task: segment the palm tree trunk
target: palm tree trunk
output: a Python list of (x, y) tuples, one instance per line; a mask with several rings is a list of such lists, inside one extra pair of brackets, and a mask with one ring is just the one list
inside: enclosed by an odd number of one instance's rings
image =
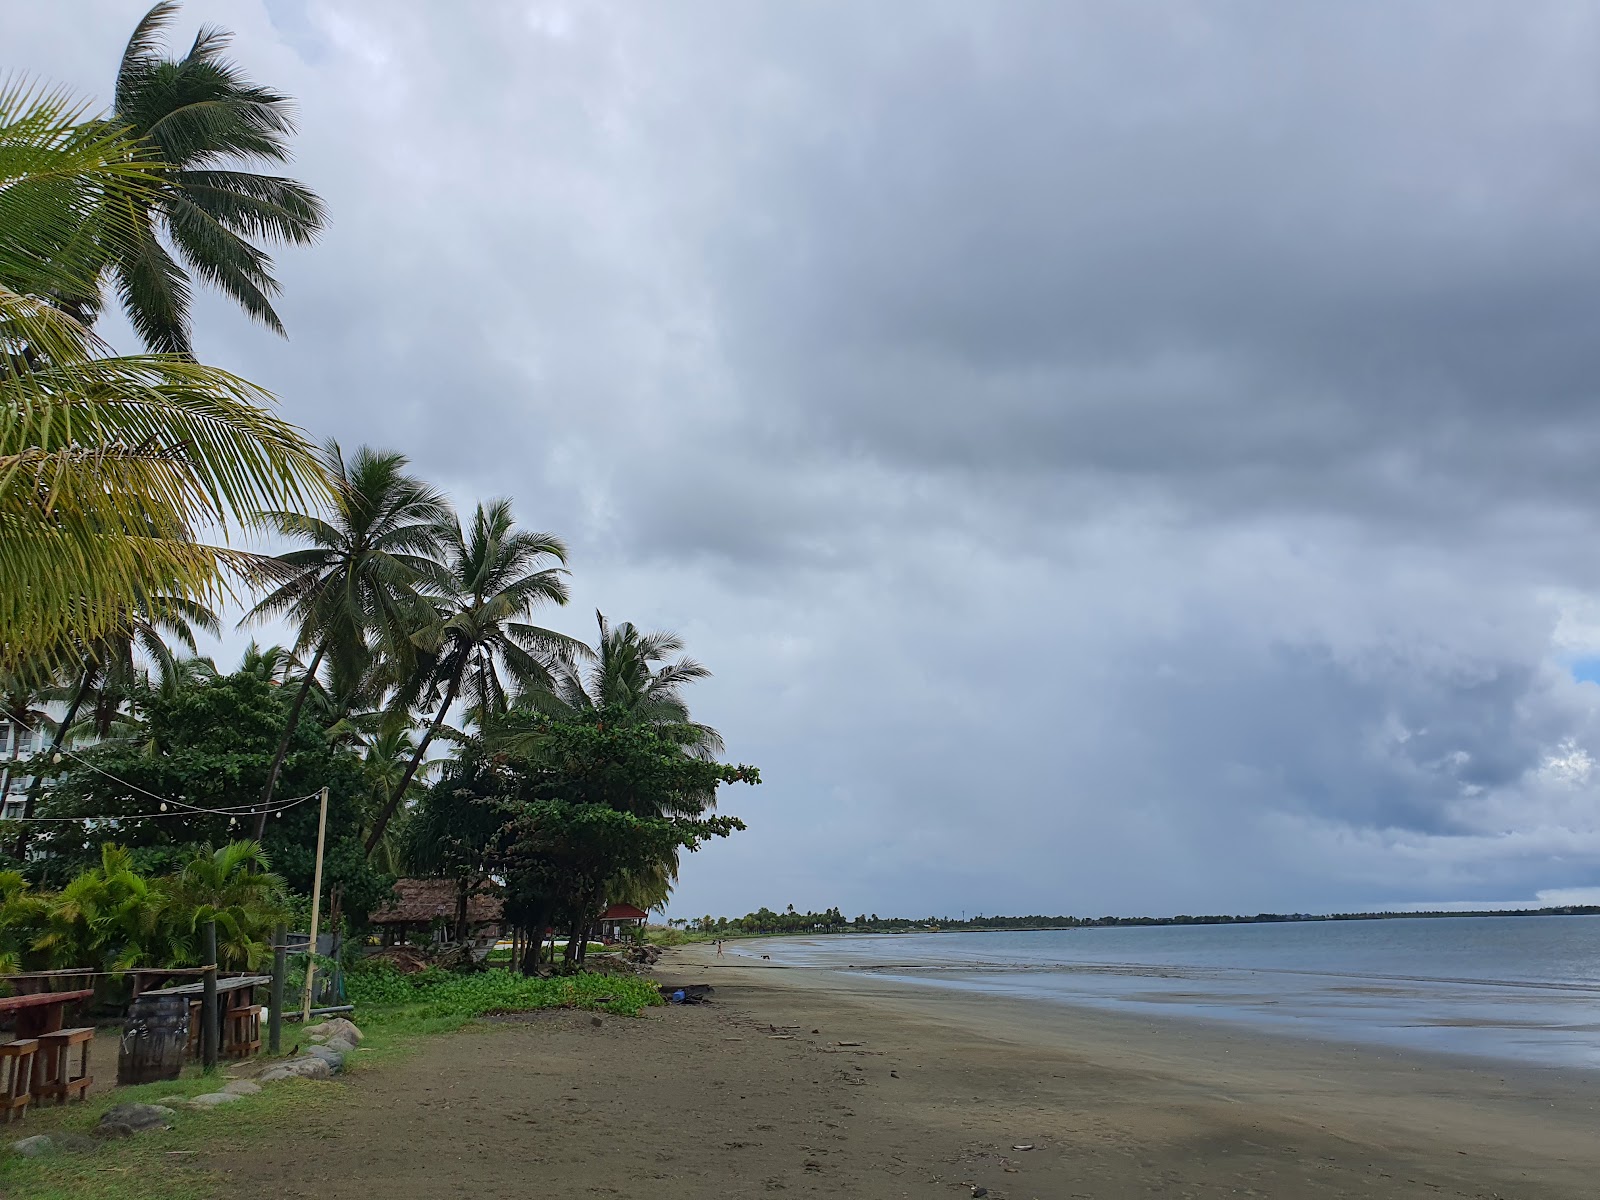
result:
[[(50, 748), (46, 755), (47, 765), (53, 760), (63, 744), (65, 735), (75, 718), (83, 700), (88, 692), (94, 668), (90, 665), (85, 670), (67, 711), (54, 734)], [(37, 800), (42, 790), (43, 773), (36, 771), (30, 784), (24, 807), (24, 822), (33, 817)], [(15, 857), (24, 862), (30, 835), (25, 823), (16, 842)]]
[(287, 718), (284, 731), (277, 748), (261, 798), (261, 810), (258, 814), (252, 838), (259, 843), (264, 835), (269, 806), (291, 741), (297, 729), (301, 711), (327, 647), (328, 640), (325, 636), (319, 644), (317, 651), (307, 670)]
[(404, 774), (389, 799), (365, 842), (364, 849), (369, 855), (382, 838), (387, 826), (395, 814), (415, 775), (432, 740), (441, 726), (450, 707), (455, 701), (466, 664), (463, 660), (461, 669), (453, 676), (445, 697), (428, 729), (418, 745)]

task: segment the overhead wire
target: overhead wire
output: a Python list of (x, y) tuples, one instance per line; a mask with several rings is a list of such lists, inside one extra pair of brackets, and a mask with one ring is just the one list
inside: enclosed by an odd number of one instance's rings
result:
[[(54, 752), (56, 756), (67, 755), (83, 766), (119, 785), (161, 804), (164, 810), (156, 813), (68, 817), (27, 817), (3, 818), (8, 821), (38, 823), (78, 822), (84, 821), (164, 819), (187, 816), (254, 816), (279, 813), (321, 795), (320, 790), (265, 807), (257, 803), (217, 808), (210, 808), (190, 804), (185, 800), (159, 795), (108, 772), (74, 750), (62, 744)], [(9, 721), (34, 736), (42, 738), (42, 730), (35, 728), (14, 714), (8, 714)], [(181, 810), (174, 812), (164, 811), (169, 806)]]

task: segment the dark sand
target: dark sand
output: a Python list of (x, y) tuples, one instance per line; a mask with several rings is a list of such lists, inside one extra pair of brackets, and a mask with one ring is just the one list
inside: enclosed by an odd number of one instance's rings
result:
[(956, 1197), (983, 1186), (993, 1198), (1233, 1197), (1590, 1197), (1600, 1192), (1600, 1141), (1595, 1132), (1600, 1081), (1582, 1073), (1509, 1068), (1265, 1036), (1174, 1020), (1152, 1021), (1021, 1001), (998, 1001), (863, 978), (714, 959), (699, 947), (668, 957), (662, 979), (715, 984), (715, 1005), (654, 1010), (641, 1020), (546, 1013), (431, 1040), (405, 1060), (348, 1078), (342, 1102), (285, 1133), (275, 1146), (216, 1156), (209, 1165), (229, 1173), (228, 1197), (653, 1197), (746, 1197), (769, 1193), (863, 1197)]

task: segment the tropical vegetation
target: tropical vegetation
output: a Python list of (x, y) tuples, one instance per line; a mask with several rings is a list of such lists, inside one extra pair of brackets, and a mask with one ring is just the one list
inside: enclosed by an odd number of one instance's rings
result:
[[(283, 174), (295, 127), (292, 101), (226, 58), (227, 33), (206, 27), (181, 56), (161, 45), (178, 6), (158, 2), (133, 31), (103, 113), (40, 85), (0, 88), (0, 717), (33, 735), (25, 804), (0, 824), (0, 968), (193, 962), (197, 926), (214, 922), (226, 961), (257, 964), (267, 923), (302, 905), (312, 881), (321, 797), (326, 791), (325, 920), (356, 930), (387, 901), (397, 874), (451, 879), (459, 899), (455, 936), (465, 938), (468, 896), (496, 893), (517, 940), (516, 973), (534, 973), (547, 929), (568, 935), (567, 967), (581, 966), (592, 924), (608, 903), (665, 904), (685, 853), (744, 826), (715, 809), (721, 786), (759, 781), (755, 768), (721, 762), (722, 737), (690, 716), (685, 689), (709, 675), (674, 635), (600, 617), (594, 646), (546, 624), (545, 614), (568, 603), (570, 549), (558, 535), (525, 527), (506, 497), (455, 505), (397, 450), (314, 441), (282, 418), (264, 389), (203, 361), (191, 314), (195, 286), (214, 288), (272, 331), (285, 333), (269, 246), (309, 244), (328, 223), (314, 191)], [(199, 653), (198, 635), (217, 635), (227, 606), (251, 624), (289, 630), (283, 645), (253, 645), (232, 670)], [(119, 354), (93, 328), (110, 302), (121, 306), (145, 350)], [(495, 982), (520, 997), (531, 983)]]

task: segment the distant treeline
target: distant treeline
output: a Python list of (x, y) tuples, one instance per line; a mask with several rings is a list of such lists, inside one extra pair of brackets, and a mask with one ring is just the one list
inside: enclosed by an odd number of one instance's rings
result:
[(1187, 915), (1163, 917), (996, 916), (904, 918), (862, 914), (848, 919), (837, 906), (820, 912), (797, 912), (792, 904), (780, 913), (764, 907), (742, 917), (710, 917), (676, 920), (672, 923), (707, 934), (728, 933), (776, 934), (785, 933), (895, 933), (921, 931), (1033, 930), (1093, 927), (1243, 924), (1489, 916), (1600, 915), (1600, 905), (1551, 906), (1537, 909), (1403, 912), (1392, 911), (1321, 914)]

